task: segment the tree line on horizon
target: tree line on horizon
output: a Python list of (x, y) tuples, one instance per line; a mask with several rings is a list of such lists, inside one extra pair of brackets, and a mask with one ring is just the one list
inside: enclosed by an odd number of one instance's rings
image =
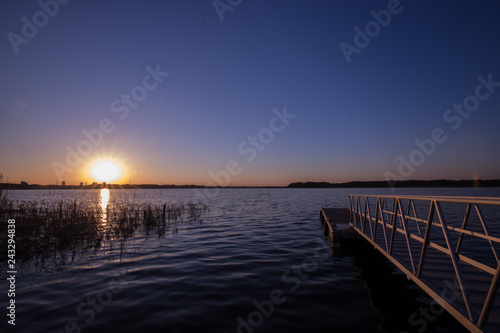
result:
[(318, 182), (295, 182), (288, 185), (287, 188), (372, 188), (407, 187), (500, 187), (500, 179), (480, 180), (454, 180), (441, 179), (437, 180), (409, 180), (393, 182), (381, 181), (355, 181), (340, 183)]

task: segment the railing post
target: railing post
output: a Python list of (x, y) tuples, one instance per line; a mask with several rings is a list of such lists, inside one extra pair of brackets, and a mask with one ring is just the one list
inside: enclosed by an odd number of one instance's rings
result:
[[(467, 225), (469, 217), (472, 204), (468, 204), (462, 225), (462, 229), (466, 230)], [(457, 255), (460, 251), (464, 235), (463, 233), (460, 233), (459, 238), (457, 242), (457, 245), (455, 253), (457, 253)]]
[(373, 232), (373, 241), (376, 242), (376, 237), (378, 221), (379, 205), (379, 197), (377, 197), (376, 200), (376, 208)]
[(366, 218), (367, 208), (367, 198), (368, 197), (364, 196), (364, 201), (365, 205), (364, 207), (364, 211), (362, 215), (362, 232), (365, 233)]
[(426, 251), (429, 243), (430, 232), (433, 220), (434, 213), (435, 207), (435, 201), (433, 200), (432, 199), (431, 203), (428, 216), (426, 229), (423, 242), (422, 247), (417, 273), (417, 277), (420, 278), (422, 274), (423, 267), (425, 260)]
[(415, 221), (417, 225), (418, 232), (420, 237), (422, 237), (420, 226), (418, 219), (418, 215), (416, 211), (414, 200), (412, 200), (412, 206), (414, 217), (415, 217)]
[[(384, 238), (385, 243), (386, 247), (385, 250), (388, 254), (389, 250), (389, 245), (387, 237), (386, 224), (386, 222), (384, 216), (384, 211), (386, 210), (386, 206), (385, 202), (386, 202), (385, 198), (380, 199), (380, 197), (377, 197), (377, 199), (380, 204), (380, 210), (382, 227)], [(387, 213), (386, 216), (387, 218)]]
[(356, 213), (358, 220), (359, 227), (361, 227), (362, 226), (361, 215), (360, 197), (358, 194), (356, 202)]
[[(403, 208), (401, 203), (401, 199), (398, 199), (399, 203), (398, 203), (400, 214), (401, 212), (401, 217), (403, 226), (403, 230), (405, 235), (410, 260), (411, 264), (412, 272), (414, 275), (416, 272), (413, 254), (413, 251), (411, 243), (411, 238), (408, 231), (407, 226), (408, 221), (406, 217), (409, 214), (404, 215)], [(408, 213), (410, 206), (410, 201), (408, 204)]]
[(350, 217), (350, 221), (353, 225), (355, 222), (353, 212), (353, 200), (352, 195), (349, 195), (349, 203)]
[(374, 240), (373, 228), (372, 227), (372, 220), (370, 206), (369, 198), (367, 195), (365, 198), (365, 212), (366, 210), (365, 218), (369, 219), (368, 220), (369, 228), (371, 236), (371, 239)]
[(396, 198), (394, 198), (393, 201), (393, 208), (392, 225), (392, 229), (390, 243), (389, 250), (389, 254), (392, 255), (392, 252), (395, 234), (397, 226), (396, 224), (397, 216), (397, 208), (398, 202)]
[(352, 214), (355, 226), (358, 227), (359, 220), (359, 216), (357, 215), (358, 211), (357, 210), (357, 205), (358, 197), (357, 195), (352, 197)]

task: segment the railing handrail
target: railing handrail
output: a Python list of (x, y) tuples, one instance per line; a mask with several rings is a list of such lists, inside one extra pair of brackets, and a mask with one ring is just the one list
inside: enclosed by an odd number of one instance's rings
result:
[(438, 196), (416, 195), (372, 195), (354, 194), (350, 194), (349, 197), (356, 196), (364, 197), (381, 198), (392, 199), (413, 200), (426, 201), (435, 200), (439, 202), (460, 203), (469, 204), (476, 204), (489, 205), (500, 206), (500, 197), (478, 197), (456, 196)]

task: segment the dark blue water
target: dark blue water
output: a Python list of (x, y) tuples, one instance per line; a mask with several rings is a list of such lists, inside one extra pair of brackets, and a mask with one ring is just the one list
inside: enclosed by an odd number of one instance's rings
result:
[[(325, 206), (326, 198), (329, 206), (344, 207), (348, 193), (392, 193), (388, 190), (301, 189), (242, 190), (224, 189), (208, 202), (210, 209), (200, 222), (179, 225), (177, 232), (160, 237), (147, 238), (138, 234), (126, 244), (120, 255), (117, 249), (87, 254), (71, 263), (67, 263), (61, 272), (45, 272), (27, 267), (16, 278), (16, 329), (7, 324), (4, 314), (1, 326), (16, 332), (311, 332), (414, 332), (424, 327), (410, 324), (409, 316), (430, 304), (430, 300), (376, 252), (368, 247), (332, 252), (318, 219), (319, 209)], [(190, 201), (195, 197), (192, 190), (110, 190), (109, 203), (126, 202), (133, 204), (144, 202), (158, 203)], [(99, 190), (68, 191), (12, 191), (9, 197), (24, 200), (82, 200), (99, 205), (102, 199)], [(418, 194), (484, 196), (500, 196), (500, 189), (469, 189), (415, 190), (398, 190), (396, 194)], [(452, 317), (444, 312), (428, 323), (427, 331), (454, 332), (463, 330)], [(6, 270), (2, 269), (2, 290), (7, 290)]]

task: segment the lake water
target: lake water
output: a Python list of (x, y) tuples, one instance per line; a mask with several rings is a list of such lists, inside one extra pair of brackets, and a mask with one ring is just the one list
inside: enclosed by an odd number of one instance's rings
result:
[[(210, 210), (203, 217), (203, 222), (180, 224), (176, 233), (170, 232), (160, 238), (137, 235), (128, 242), (122, 257), (108, 250), (89, 253), (66, 265), (60, 273), (26, 269), (16, 277), (16, 332), (297, 332), (414, 332), (423, 327), (410, 324), (409, 318), (413, 313), (429, 306), (430, 299), (411, 283), (380, 255), (368, 246), (333, 254), (319, 222), (319, 211), (328, 199), (328, 207), (345, 207), (349, 193), (372, 194), (394, 194), (386, 189), (224, 189), (209, 201)], [(139, 203), (187, 202), (195, 198), (193, 190), (110, 190), (106, 200), (111, 204), (122, 202), (132, 205)], [(10, 199), (57, 202), (79, 200), (101, 205), (102, 197), (100, 190), (40, 190), (36, 191), (10, 191)], [(467, 196), (500, 196), (500, 189), (398, 189), (395, 194), (462, 195)], [(429, 323), (428, 331), (447, 332), (465, 331), (451, 316), (444, 312)], [(1, 270), (3, 296), (8, 288), (5, 269)], [(3, 314), (2, 326), (14, 331)]]

